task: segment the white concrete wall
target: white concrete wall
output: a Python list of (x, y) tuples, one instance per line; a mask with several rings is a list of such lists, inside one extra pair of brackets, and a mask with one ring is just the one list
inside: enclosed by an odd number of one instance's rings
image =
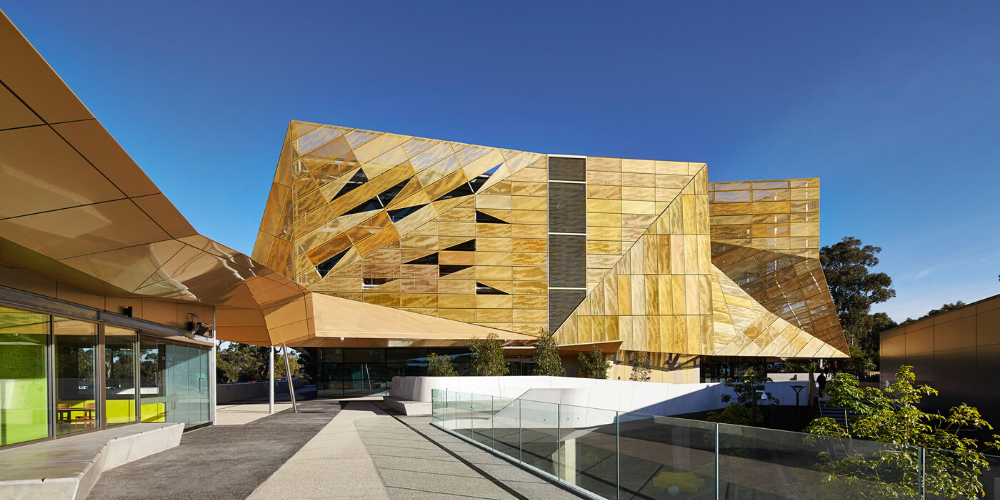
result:
[[(654, 415), (669, 416), (720, 409), (725, 406), (720, 399), (723, 393), (733, 393), (721, 383), (678, 384), (538, 376), (510, 376), (506, 377), (393, 377), (391, 395), (408, 401), (431, 401), (431, 390), (436, 389), (506, 398), (520, 398), (528, 400), (615, 411), (637, 411)], [(767, 389), (784, 405), (794, 405), (796, 400), (792, 385), (806, 385), (798, 381), (767, 383)], [(807, 404), (804, 388), (800, 397), (801, 404)]]

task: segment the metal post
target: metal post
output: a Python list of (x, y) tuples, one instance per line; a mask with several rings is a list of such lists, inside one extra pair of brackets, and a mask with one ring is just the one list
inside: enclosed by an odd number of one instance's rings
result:
[(925, 476), (926, 472), (926, 448), (922, 447), (921, 446), (919, 454), (919, 482), (920, 498), (922, 499), (926, 498)]
[(274, 394), (275, 390), (274, 369), (274, 353), (275, 349), (273, 345), (269, 347), (269, 387), (268, 391), (269, 397), (269, 414), (274, 414)]
[(621, 475), (620, 432), (620, 412), (616, 412), (615, 420), (616, 430), (615, 438), (616, 436), (616, 498), (620, 499), (621, 487)]
[(561, 459), (562, 450), (561, 441), (561, 430), (560, 407), (561, 405), (557, 403), (557, 417), (556, 421), (557, 427), (557, 439), (556, 462), (555, 466), (557, 474), (557, 478), (562, 482)]
[[(212, 425), (215, 425), (217, 420), (217, 369), (216, 364), (217, 360), (216, 355), (218, 347), (215, 331), (213, 326), (212, 336), (213, 340), (213, 347), (210, 355), (208, 367), (209, 403), (209, 414)], [(213, 308), (213, 325), (217, 325), (217, 318)]]
[(522, 400), (518, 399), (518, 406), (519, 410), (518, 417), (518, 429), (519, 433), (518, 452), (518, 457), (519, 463), (523, 464), (522, 447)]
[(293, 408), (293, 413), (298, 413), (297, 408), (292, 379), (290, 369), (290, 365), (288, 355), (288, 350), (287, 346), (283, 344), (282, 346), (284, 358), (286, 369), (286, 379), (290, 394), (290, 397)]
[(715, 434), (714, 438), (715, 456), (715, 462), (714, 466), (715, 470), (715, 496), (716, 500), (721, 500), (721, 496), (720, 466), (720, 424), (715, 422)]
[(495, 410), (495, 398), (491, 395), (491, 415), (490, 419), (491, 425), (491, 435), (492, 449), (496, 450), (495, 441), (495, 419), (496, 415)]

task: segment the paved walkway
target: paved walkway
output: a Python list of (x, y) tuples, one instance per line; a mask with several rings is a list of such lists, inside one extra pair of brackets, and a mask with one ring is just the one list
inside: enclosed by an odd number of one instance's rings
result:
[(339, 402), (330, 400), (314, 400), (300, 403), (300, 413), (294, 414), (289, 410), (256, 419), (244, 425), (217, 425), (185, 432), (180, 446), (105, 472), (87, 498), (93, 500), (120, 500), (141, 498), (147, 500), (187, 500), (204, 498), (214, 500), (242, 500), (277, 470), (320, 430), (336, 416), (340, 409)]

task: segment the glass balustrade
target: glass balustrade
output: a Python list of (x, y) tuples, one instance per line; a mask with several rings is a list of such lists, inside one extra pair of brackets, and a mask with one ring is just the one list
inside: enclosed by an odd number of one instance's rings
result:
[[(716, 423), (524, 399), (434, 389), (432, 393), (432, 425), (455, 434), (589, 496), (607, 499), (693, 499), (770, 500), (863, 498), (867, 499), (954, 498), (984, 498), (973, 489), (983, 487), (987, 498), (994, 498), (1000, 479), (1000, 457), (986, 455), (985, 460), (968, 453)], [(971, 485), (966, 493), (953, 496), (955, 483)]]

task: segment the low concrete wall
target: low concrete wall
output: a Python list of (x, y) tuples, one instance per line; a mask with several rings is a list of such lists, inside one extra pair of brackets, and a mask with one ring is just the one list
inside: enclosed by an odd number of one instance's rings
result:
[[(679, 415), (720, 409), (725, 406), (720, 399), (723, 394), (733, 395), (732, 391), (720, 383), (679, 384), (537, 376), (511, 376), (507, 377), (394, 377), (390, 395), (402, 400), (430, 402), (433, 389), (493, 396), (513, 399), (518, 398), (534, 401), (572, 405), (577, 407), (643, 413), (662, 416)], [(804, 385), (797, 381), (768, 383), (766, 387), (783, 405), (795, 405), (795, 393), (792, 385)], [(804, 388), (801, 402), (807, 401)]]

